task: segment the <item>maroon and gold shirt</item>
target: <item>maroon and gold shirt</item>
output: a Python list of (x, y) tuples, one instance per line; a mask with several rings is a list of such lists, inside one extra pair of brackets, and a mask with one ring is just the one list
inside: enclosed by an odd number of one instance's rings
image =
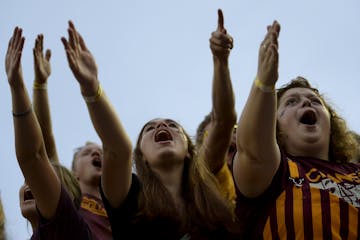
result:
[(99, 199), (93, 196), (88, 194), (83, 194), (81, 204), (79, 212), (87, 223), (89, 227), (92, 232), (98, 239), (107, 240), (112, 240), (112, 234), (110, 224), (108, 219), (107, 214), (101, 199)]
[(236, 212), (241, 222), (241, 229), (247, 239), (360, 239), (360, 164), (350, 163), (342, 164), (311, 158), (291, 157), (291, 159), (283, 155), (280, 166), (270, 186), (261, 196), (251, 199), (245, 197), (237, 191), (237, 205)]

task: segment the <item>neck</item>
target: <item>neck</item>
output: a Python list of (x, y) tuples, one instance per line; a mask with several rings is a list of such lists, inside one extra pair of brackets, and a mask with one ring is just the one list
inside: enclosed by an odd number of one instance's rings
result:
[(307, 146), (302, 148), (290, 148), (288, 149), (288, 153), (293, 156), (298, 156), (311, 157), (320, 159), (328, 161), (329, 159), (329, 148), (327, 147), (321, 147), (316, 145), (318, 144), (312, 144), (311, 146)]
[(101, 199), (101, 198), (98, 186), (90, 185), (83, 183), (84, 182), (79, 182), (80, 187), (82, 194), (89, 194), (98, 198)]
[(168, 169), (153, 169), (154, 173), (155, 171), (160, 179), (160, 180), (172, 196), (176, 204), (180, 201), (182, 201), (181, 198), (181, 189), (183, 174), (183, 169), (184, 165), (183, 164), (175, 166), (171, 169), (167, 168)]
[(34, 218), (28, 221), (30, 222), (33, 232), (34, 233), (39, 225), (39, 221), (38, 218)]

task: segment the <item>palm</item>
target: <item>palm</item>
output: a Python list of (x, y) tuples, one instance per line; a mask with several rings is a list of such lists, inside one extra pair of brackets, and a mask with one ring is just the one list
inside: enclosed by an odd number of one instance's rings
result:
[(77, 69), (76, 76), (80, 84), (84, 84), (88, 83), (89, 84), (95, 81), (96, 81), (97, 73), (97, 67), (94, 59), (92, 55), (89, 51), (80, 51), (76, 59), (75, 60), (75, 64)]
[(40, 84), (41, 83), (45, 83), (49, 76), (50, 76), (51, 72), (51, 67), (50, 62), (43, 57), (41, 53), (40, 52), (41, 56), (38, 57), (37, 62), (38, 60), (38, 65), (35, 66), (35, 73)]
[(9, 84), (12, 85), (17, 82), (17, 80), (22, 78), (22, 70), (20, 62), (21, 54), (21, 50), (23, 49), (19, 49), (15, 46), (11, 44), (9, 47), (6, 55), (5, 64), (6, 73), (8, 78)]
[(84, 41), (81, 36), (76, 30), (72, 22), (69, 22), (69, 30), (68, 28), (69, 35), (69, 39), (62, 38), (68, 60), (69, 65), (75, 77), (80, 84), (82, 93), (86, 95), (92, 95), (96, 89), (98, 84), (97, 73), (97, 67), (94, 59), (91, 53), (86, 46)]

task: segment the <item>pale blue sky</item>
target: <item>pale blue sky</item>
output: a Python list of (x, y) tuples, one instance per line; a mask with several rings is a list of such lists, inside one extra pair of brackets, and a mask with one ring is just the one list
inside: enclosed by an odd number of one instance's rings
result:
[(22, 60), (24, 76), (28, 90), (32, 93), (33, 71), (32, 49), (37, 34), (43, 33), (45, 46), (52, 50), (52, 74), (49, 80), (48, 91), (50, 99), (53, 128), (61, 163), (70, 168), (73, 150), (88, 140), (99, 142), (91, 123), (77, 83), (68, 67), (60, 37), (67, 36), (67, 21), (71, 19), (82, 35), (98, 64), (99, 78), (131, 138), (134, 142), (140, 129), (145, 122), (156, 117), (169, 117), (180, 122), (190, 134), (194, 136), (197, 125), (211, 109), (212, 59), (208, 40), (212, 31), (216, 29), (218, 7), (223, 10), (227, 30), (234, 37), (234, 48), (230, 56), (230, 68), (236, 99), (237, 112), (240, 114), (256, 72), (258, 47), (265, 34), (267, 25), (275, 19), (279, 21), (282, 27), (279, 42), (280, 61), (278, 86), (299, 75), (306, 77), (328, 97), (353, 130), (360, 132), (359, 109), (360, 77), (360, 14), (360, 2), (356, 0), (337, 1), (333, 0), (273, 1), (257, 0), (251, 1), (229, 0), (224, 1), (196, 0), (168, 1), (164, 0), (100, 1), (68, 0), (56, 1), (36, 0), (30, 1), (2, 0), (0, 4), (0, 59), (3, 63), (0, 73), (0, 189), (7, 219), (7, 231), (9, 239), (29, 239), (31, 229), (27, 230), (26, 222), (19, 213), (18, 190), (23, 181), (15, 156), (10, 92), (4, 68), (4, 60), (8, 42), (15, 26), (21, 26), (26, 39)]

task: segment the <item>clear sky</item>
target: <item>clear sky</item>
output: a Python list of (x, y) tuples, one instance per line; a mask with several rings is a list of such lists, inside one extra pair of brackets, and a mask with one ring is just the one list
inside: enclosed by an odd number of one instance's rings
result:
[(275, 19), (279, 21), (282, 27), (279, 42), (280, 57), (278, 86), (299, 75), (304, 76), (324, 93), (336, 109), (347, 121), (350, 129), (360, 132), (359, 109), (360, 77), (360, 2), (356, 0), (337, 1), (333, 0), (307, 0), (299, 1), (277, 0), (272, 1), (260, 0), (247, 1), (235, 0), (185, 0), (177, 1), (155, 0), (108, 1), (80, 0), (49, 1), (45, 0), (2, 0), (0, 4), (0, 60), (3, 61), (0, 77), (0, 193), (5, 208), (8, 239), (29, 239), (31, 231), (20, 214), (18, 196), (18, 190), (24, 180), (15, 157), (13, 127), (11, 111), (11, 97), (4, 66), (4, 61), (8, 42), (15, 26), (21, 26), (26, 39), (22, 59), (23, 71), (26, 84), (32, 95), (33, 69), (32, 49), (37, 34), (44, 33), (44, 46), (52, 50), (52, 74), (49, 79), (48, 88), (54, 133), (60, 160), (66, 166), (70, 168), (73, 150), (89, 140), (101, 143), (92, 126), (77, 83), (68, 66), (60, 38), (67, 35), (67, 21), (71, 19), (84, 38), (98, 65), (100, 80), (133, 142), (145, 122), (156, 117), (169, 117), (180, 122), (190, 134), (194, 135), (198, 124), (211, 109), (212, 58), (208, 39), (217, 26), (217, 9), (221, 8), (224, 14), (225, 26), (234, 39), (234, 47), (230, 56), (230, 67), (238, 114), (240, 114), (247, 97), (257, 69), (258, 48), (266, 32), (266, 27)]

